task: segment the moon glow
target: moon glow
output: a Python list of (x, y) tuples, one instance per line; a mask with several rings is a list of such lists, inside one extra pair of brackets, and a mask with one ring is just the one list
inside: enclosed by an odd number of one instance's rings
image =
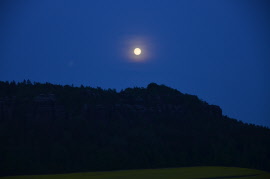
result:
[(135, 48), (134, 51), (135, 56), (136, 55), (140, 55), (141, 53), (141, 49), (139, 48)]
[(122, 58), (123, 61), (133, 63), (138, 63), (142, 64), (149, 63), (153, 60), (154, 54), (153, 52), (156, 51), (154, 47), (157, 43), (154, 43), (152, 37), (148, 36), (128, 35), (129, 36), (124, 36), (119, 40), (121, 40), (117, 46), (121, 46), (119, 48), (120, 51), (118, 52), (121, 54)]

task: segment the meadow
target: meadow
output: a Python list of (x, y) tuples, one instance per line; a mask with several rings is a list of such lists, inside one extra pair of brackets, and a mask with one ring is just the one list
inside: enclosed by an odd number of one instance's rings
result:
[(129, 170), (117, 171), (97, 172), (75, 173), (66, 174), (46, 175), (36, 175), (14, 176), (0, 177), (0, 179), (228, 179), (226, 178), (235, 179), (270, 179), (270, 173), (259, 170), (231, 167), (186, 167), (182, 168), (178, 168), (156, 169)]

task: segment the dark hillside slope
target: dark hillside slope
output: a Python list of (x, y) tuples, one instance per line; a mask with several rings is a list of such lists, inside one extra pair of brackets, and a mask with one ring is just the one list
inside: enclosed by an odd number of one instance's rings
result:
[(270, 171), (270, 129), (252, 124), (247, 124), (222, 115), (222, 110), (217, 105), (210, 105), (193, 95), (184, 94), (176, 90), (163, 85), (152, 83), (145, 88), (128, 88), (119, 92), (111, 89), (105, 90), (100, 88), (63, 86), (59, 85), (36, 83), (32, 84), (29, 80), (21, 83), (10, 82), (0, 82), (0, 175), (59, 173), (89, 171), (100, 171), (126, 169), (153, 168), (193, 166), (228, 166), (252, 168)]

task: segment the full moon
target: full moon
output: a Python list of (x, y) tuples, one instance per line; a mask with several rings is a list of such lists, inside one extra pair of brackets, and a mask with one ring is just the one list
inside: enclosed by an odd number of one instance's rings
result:
[(135, 56), (136, 55), (140, 55), (141, 53), (141, 49), (139, 48), (135, 48), (134, 51)]

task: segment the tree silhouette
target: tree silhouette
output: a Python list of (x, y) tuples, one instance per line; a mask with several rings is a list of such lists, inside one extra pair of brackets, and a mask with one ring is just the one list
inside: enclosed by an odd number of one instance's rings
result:
[(145, 88), (136, 87), (128, 88), (118, 92), (114, 89), (93, 88), (86, 86), (77, 87), (56, 85), (45, 83), (31, 82), (27, 80), (20, 83), (10, 82), (0, 82), (0, 175), (7, 175), (75, 172), (86, 171), (97, 171), (146, 168), (177, 167), (207, 165), (234, 166), (260, 169), (270, 171), (270, 129), (252, 124), (246, 124), (241, 121), (222, 115), (222, 110), (217, 106), (211, 105), (194, 95), (184, 94), (167, 86), (151, 83)]

